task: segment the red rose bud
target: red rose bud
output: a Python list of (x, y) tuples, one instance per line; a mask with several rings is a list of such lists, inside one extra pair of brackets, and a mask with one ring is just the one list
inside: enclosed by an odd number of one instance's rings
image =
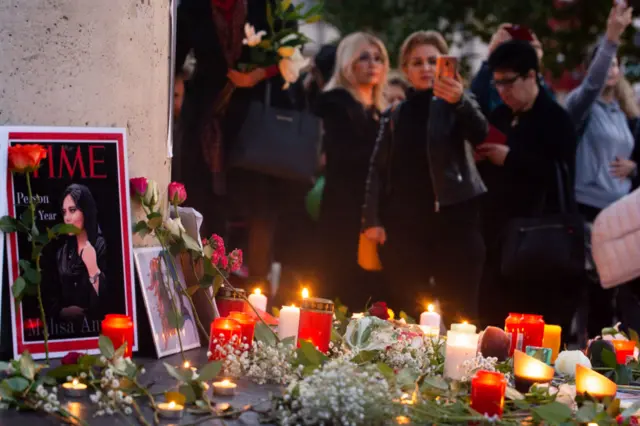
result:
[(68, 354), (63, 357), (61, 361), (62, 365), (72, 365), (77, 364), (79, 359), (84, 354), (77, 352), (69, 352)]
[(209, 244), (219, 256), (224, 256), (226, 255), (226, 251), (224, 241), (219, 235), (215, 234), (213, 234), (208, 242)]
[(23, 173), (32, 172), (39, 168), (41, 161), (47, 157), (47, 150), (42, 145), (34, 144), (32, 145), (20, 145), (10, 146), (8, 149), (8, 167), (10, 172)]
[(232, 272), (236, 272), (240, 270), (243, 264), (243, 254), (242, 250), (238, 249), (234, 249), (230, 254), (229, 256), (230, 270)]
[(136, 196), (143, 197), (148, 187), (148, 182), (147, 178), (143, 177), (130, 178), (130, 190), (131, 196)]
[(368, 311), (371, 316), (375, 316), (381, 319), (386, 320), (389, 318), (388, 309), (386, 302), (376, 302), (370, 307), (369, 311)]
[(229, 262), (227, 257), (225, 256), (221, 256), (219, 259), (218, 266), (220, 269), (225, 270), (228, 268)]
[(186, 201), (187, 197), (187, 193), (185, 187), (182, 183), (176, 182), (171, 182), (168, 187), (168, 193), (169, 199), (172, 205), (181, 205)]

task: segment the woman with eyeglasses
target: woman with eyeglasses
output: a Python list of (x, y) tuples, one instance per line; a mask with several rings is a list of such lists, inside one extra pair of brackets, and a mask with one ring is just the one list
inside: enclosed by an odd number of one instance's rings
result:
[(383, 117), (385, 127), (376, 145), (367, 182), (364, 211), (365, 236), (381, 245), (381, 259), (388, 285), (386, 301), (394, 308), (415, 315), (424, 310), (425, 301), (439, 301), (442, 310), (449, 320), (476, 319), (478, 290), (484, 258), (484, 244), (480, 230), (478, 197), (485, 192), (485, 187), (476, 169), (466, 143), (479, 144), (486, 138), (488, 124), (475, 100), (465, 93), (460, 78), (435, 77), (437, 58), (448, 53), (448, 46), (442, 35), (433, 31), (420, 31), (409, 36), (402, 46), (399, 61), (406, 77), (412, 86), (406, 99)]
[(369, 163), (375, 140), (380, 112), (384, 107), (383, 89), (389, 67), (388, 55), (383, 43), (372, 35), (358, 32), (347, 36), (340, 43), (337, 50), (334, 73), (316, 104), (316, 113), (322, 118), (324, 127), (323, 150), (326, 157), (325, 172), (325, 183), (318, 226), (322, 257), (322, 291), (328, 296), (337, 296), (351, 309), (357, 312), (363, 309), (369, 297), (376, 298), (379, 287), (371, 282), (380, 274), (367, 273), (357, 264), (357, 256), (364, 188)]

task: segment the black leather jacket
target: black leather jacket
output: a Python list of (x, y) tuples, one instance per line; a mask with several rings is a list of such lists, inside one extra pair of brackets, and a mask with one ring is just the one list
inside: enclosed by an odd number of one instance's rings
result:
[[(429, 165), (432, 189), (435, 200), (434, 211), (438, 212), (441, 206), (446, 207), (467, 201), (486, 192), (486, 188), (475, 166), (472, 147), (483, 142), (488, 134), (488, 123), (472, 94), (465, 94), (458, 104), (450, 104), (441, 99), (433, 98), (429, 106), (427, 130), (424, 136), (427, 160)], [(392, 163), (396, 146), (394, 135), (397, 131), (396, 124), (402, 125), (403, 103), (387, 111), (383, 115), (374, 150), (372, 155), (366, 184), (365, 199), (363, 210), (363, 229), (382, 225), (379, 214), (381, 198), (391, 193), (393, 185)]]

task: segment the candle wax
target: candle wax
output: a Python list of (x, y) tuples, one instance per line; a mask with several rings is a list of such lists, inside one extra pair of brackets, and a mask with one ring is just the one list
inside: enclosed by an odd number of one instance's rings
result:
[(561, 342), (562, 328), (557, 325), (551, 325), (545, 324), (543, 342), (542, 346), (551, 349), (552, 353), (551, 362), (555, 363), (561, 347)]
[(476, 326), (471, 324), (463, 323), (455, 323), (451, 325), (451, 331), (454, 331), (464, 333), (475, 334), (476, 332)]
[(476, 358), (479, 335), (451, 330), (447, 334), (447, 340), (445, 352), (444, 376), (454, 380), (460, 380), (464, 377), (465, 371), (463, 367), (463, 362)]
[(433, 311), (433, 307), (434, 306), (430, 305), (427, 311), (421, 313), (420, 320), (420, 325), (424, 326), (428, 326), (439, 329), (441, 321), (441, 317), (438, 313)]
[(258, 310), (265, 311), (266, 311), (267, 307), (267, 298), (264, 294), (260, 293), (253, 293), (249, 295), (248, 300), (251, 305)]
[(294, 339), (297, 339), (300, 316), (300, 308), (293, 306), (283, 306), (280, 312), (279, 322), (278, 327), (278, 336), (281, 340), (290, 337), (294, 337)]

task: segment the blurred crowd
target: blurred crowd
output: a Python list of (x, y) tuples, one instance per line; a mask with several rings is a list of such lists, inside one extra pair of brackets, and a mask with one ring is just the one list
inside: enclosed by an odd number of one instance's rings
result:
[[(623, 76), (618, 57), (622, 34), (632, 21), (632, 9), (621, 3), (613, 7), (602, 35), (585, 58), (588, 70), (582, 83), (559, 104), (540, 70), (545, 48), (527, 27), (504, 23), (491, 38), (488, 57), (470, 82), (461, 78), (444, 36), (428, 29), (411, 34), (401, 46), (397, 69), (391, 69), (386, 47), (376, 36), (365, 32), (345, 35), (336, 45), (322, 46), (309, 69), (286, 91), (277, 66), (238, 72), (234, 66), (249, 54), (243, 43), (245, 21), (268, 34), (267, 0), (182, 0), (179, 6), (175, 103), (176, 126), (173, 177), (189, 187), (188, 204), (204, 214), (203, 237), (216, 233), (246, 246), (245, 287), (263, 286), (274, 306), (292, 302), (302, 280), (311, 280), (315, 295), (338, 299), (356, 313), (364, 309), (365, 304), (382, 300), (414, 317), (424, 310), (424, 301), (436, 301), (448, 323), (464, 319), (485, 325), (501, 325), (509, 312), (538, 313), (582, 343), (619, 319), (633, 329), (640, 310), (638, 282), (631, 281), (612, 289), (603, 290), (590, 251), (590, 228), (599, 213), (634, 190), (638, 183), (640, 111), (630, 84)], [(264, 126), (265, 122), (251, 123), (249, 110), (254, 103), (266, 101), (269, 107), (312, 114), (323, 123), (316, 174), (308, 179), (289, 179), (267, 167), (261, 170), (239, 166), (229, 159), (245, 126)], [(282, 263), (282, 279), (275, 279), (272, 264)], [(279, 286), (265, 287), (270, 279), (279, 281)]]

